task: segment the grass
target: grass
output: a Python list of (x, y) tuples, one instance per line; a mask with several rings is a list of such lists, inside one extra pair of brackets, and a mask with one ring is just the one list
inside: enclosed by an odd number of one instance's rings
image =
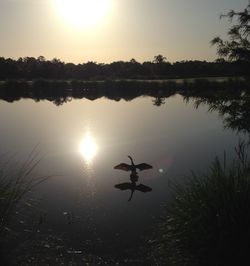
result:
[(206, 265), (242, 265), (246, 260), (249, 264), (250, 258), (250, 161), (247, 156), (248, 145), (241, 141), (236, 149), (235, 147), (236, 158), (230, 165), (226, 165), (226, 157), (222, 163), (217, 157), (212, 163), (207, 174), (199, 175), (193, 173), (186, 185), (174, 185), (173, 190), (175, 197), (171, 206), (167, 207), (167, 213), (160, 224), (157, 230), (154, 245), (153, 258), (155, 265), (197, 265), (201, 266)]
[(0, 236), (2, 236), (5, 232), (9, 230), (8, 225), (14, 213), (17, 206), (27, 193), (37, 186), (41, 183), (47, 180), (50, 176), (37, 177), (34, 175), (34, 171), (39, 162), (36, 154), (34, 149), (23, 164), (13, 163), (10, 160), (1, 164), (0, 173)]

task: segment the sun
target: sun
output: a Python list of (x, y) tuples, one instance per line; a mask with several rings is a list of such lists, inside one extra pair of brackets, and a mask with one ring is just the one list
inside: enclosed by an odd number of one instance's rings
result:
[(82, 27), (80, 28), (89, 27), (95, 25), (103, 21), (108, 14), (111, 9), (111, 4), (112, 0), (54, 0), (56, 9), (63, 19), (66, 22), (76, 27)]

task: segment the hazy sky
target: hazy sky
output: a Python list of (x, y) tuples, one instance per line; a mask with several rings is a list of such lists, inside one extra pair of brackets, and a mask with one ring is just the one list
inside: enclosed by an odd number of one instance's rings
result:
[[(15, 58), (30, 56), (37, 57), (43, 54), (48, 60), (56, 57), (66, 62), (82, 63), (89, 61), (93, 61), (106, 63), (119, 60), (129, 60), (134, 57), (139, 62), (150, 60), (157, 54), (163, 54), (170, 62), (181, 60), (214, 60), (216, 56), (215, 47), (211, 47), (210, 40), (217, 35), (225, 37), (229, 24), (226, 20), (220, 20), (218, 15), (231, 9), (242, 11), (246, 6), (249, 0), (106, 0), (110, 3), (107, 8), (102, 8), (100, 3), (96, 5), (96, 12), (89, 6), (92, 0), (85, 0), (87, 7), (87, 14), (79, 7), (73, 12), (69, 4), (63, 14), (62, 9), (67, 0), (62, 0), (62, 7), (57, 0), (0, 0), (0, 33), (1, 37), (0, 48), (0, 56)], [(89, 22), (91, 16), (98, 20), (94, 25)], [(85, 21), (81, 21), (77, 26), (75, 20), (81, 20), (83, 17), (87, 17)], [(77, 2), (81, 0), (68, 0), (69, 3)]]

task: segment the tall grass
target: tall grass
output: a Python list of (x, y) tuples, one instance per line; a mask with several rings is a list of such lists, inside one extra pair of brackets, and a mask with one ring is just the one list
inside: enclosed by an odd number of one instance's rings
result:
[(7, 162), (3, 162), (1, 164), (0, 171), (0, 237), (6, 230), (9, 231), (8, 225), (11, 219), (15, 212), (17, 206), (26, 194), (41, 183), (47, 180), (50, 177), (48, 176), (37, 177), (34, 173), (34, 171), (39, 162), (37, 155), (34, 149), (29, 155), (24, 163), (22, 164), (11, 162), (10, 158)]
[(250, 264), (250, 161), (247, 156), (247, 144), (240, 142), (238, 146), (235, 150), (236, 154), (236, 159), (230, 165), (226, 165), (226, 157), (222, 163), (218, 158), (213, 161), (207, 174), (199, 175), (193, 173), (186, 185), (175, 185), (173, 189), (175, 197), (171, 206), (167, 207), (167, 213), (160, 224), (156, 234), (153, 256), (155, 265), (200, 265), (242, 265), (246, 261)]

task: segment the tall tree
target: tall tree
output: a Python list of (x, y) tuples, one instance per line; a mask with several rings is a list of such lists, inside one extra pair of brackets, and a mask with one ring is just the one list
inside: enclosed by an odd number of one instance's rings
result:
[(235, 22), (235, 25), (229, 28), (228, 35), (228, 40), (223, 40), (219, 37), (214, 38), (210, 43), (217, 46), (217, 52), (220, 57), (223, 58), (229, 59), (230, 61), (235, 60), (241, 60), (250, 62), (250, 1), (246, 8), (241, 12), (236, 12), (233, 10), (225, 14), (221, 15), (221, 18), (227, 17), (231, 23)]
[(166, 60), (167, 58), (160, 54), (155, 56), (154, 57), (153, 63), (161, 64), (165, 62), (166, 62)]

